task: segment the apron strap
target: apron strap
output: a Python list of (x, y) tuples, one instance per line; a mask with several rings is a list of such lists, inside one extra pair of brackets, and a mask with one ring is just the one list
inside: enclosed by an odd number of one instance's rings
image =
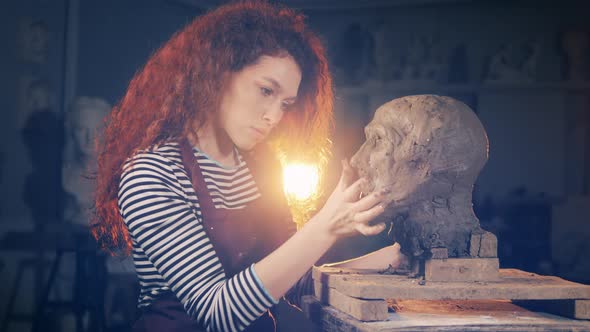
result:
[(201, 207), (201, 212), (210, 210), (215, 208), (214, 204), (208, 190), (207, 189), (202, 172), (194, 155), (192, 147), (186, 138), (180, 141), (181, 159), (188, 176), (196, 193)]

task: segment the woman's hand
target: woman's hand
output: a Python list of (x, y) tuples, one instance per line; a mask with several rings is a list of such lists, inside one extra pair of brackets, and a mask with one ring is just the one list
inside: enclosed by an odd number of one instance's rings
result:
[(359, 199), (361, 192), (361, 187), (366, 180), (361, 178), (353, 182), (355, 175), (354, 171), (347, 161), (342, 162), (343, 167), (342, 174), (338, 184), (323, 207), (314, 218), (317, 222), (322, 224), (325, 228), (330, 236), (337, 238), (348, 236), (358, 233), (365, 235), (375, 235), (381, 232), (385, 229), (385, 224), (369, 225), (369, 222), (384, 211), (383, 200), (384, 196), (388, 193), (388, 189), (372, 193)]
[(409, 261), (407, 257), (402, 253), (401, 254), (401, 249), (400, 244), (396, 242), (391, 246), (384, 248), (386, 257), (389, 257), (389, 259), (385, 258), (385, 262), (389, 265), (385, 268), (393, 269), (402, 268), (408, 268)]
[(328, 267), (343, 268), (375, 271), (394, 270), (398, 268), (407, 266), (408, 262), (407, 257), (401, 253), (399, 244), (395, 242), (395, 244), (385, 247), (360, 257), (341, 262), (326, 264), (322, 266)]
[(359, 232), (366, 235), (377, 234), (385, 229), (385, 224), (380, 224), (371, 226), (368, 222), (384, 211), (381, 205), (383, 198), (383, 193), (374, 193), (359, 199), (362, 180), (355, 181), (351, 186), (355, 176), (354, 172), (347, 162), (343, 162), (343, 171), (340, 181), (326, 203), (318, 213), (288, 240), (267, 256), (255, 264), (255, 271), (271, 296), (276, 300), (284, 295), (296, 282), (336, 241), (340, 237), (351, 235)]

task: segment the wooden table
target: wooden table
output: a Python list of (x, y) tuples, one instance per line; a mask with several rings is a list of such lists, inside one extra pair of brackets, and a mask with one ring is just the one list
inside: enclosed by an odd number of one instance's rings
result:
[[(557, 277), (540, 275), (513, 269), (500, 269), (501, 280), (494, 282), (425, 282), (405, 276), (327, 268), (314, 268), (316, 295), (304, 297), (304, 312), (323, 331), (523, 331), (590, 331), (590, 286), (570, 282)], [(536, 310), (531, 310), (530, 306), (536, 306)]]

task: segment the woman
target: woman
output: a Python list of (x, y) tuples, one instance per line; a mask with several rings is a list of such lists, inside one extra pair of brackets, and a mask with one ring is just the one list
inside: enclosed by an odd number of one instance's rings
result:
[[(143, 314), (134, 326), (136, 331), (193, 331), (274, 330), (274, 321), (267, 311), (289, 292), (296, 301), (300, 295), (311, 291), (309, 269), (338, 238), (358, 233), (369, 235), (381, 232), (385, 225), (368, 225), (369, 221), (384, 210), (379, 204), (383, 193), (374, 193), (359, 199), (361, 179), (352, 184), (353, 173), (346, 163), (339, 184), (319, 212), (296, 233), (282, 193), (278, 157), (295, 155), (318, 160), (326, 160), (332, 102), (331, 81), (323, 48), (318, 38), (306, 27), (300, 13), (261, 2), (243, 2), (223, 6), (195, 20), (178, 33), (151, 57), (145, 66), (132, 80), (125, 96), (112, 112), (98, 160), (97, 217), (93, 234), (110, 249), (132, 251), (141, 289), (139, 304)], [(388, 267), (396, 247), (388, 247), (376, 254), (349, 264)], [(270, 144), (262, 144), (268, 136)]]

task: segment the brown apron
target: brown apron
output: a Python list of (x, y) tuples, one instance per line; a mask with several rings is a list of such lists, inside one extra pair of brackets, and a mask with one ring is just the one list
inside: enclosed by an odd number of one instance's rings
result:
[[(191, 181), (198, 198), (204, 226), (227, 277), (231, 277), (258, 261), (273, 251), (295, 233), (296, 229), (282, 191), (281, 169), (279, 163), (268, 153), (258, 153), (245, 156), (246, 163), (253, 175), (261, 196), (248, 204), (245, 208), (236, 210), (216, 209), (205, 183), (203, 175), (188, 140), (183, 140), (180, 145), (183, 164)], [(134, 326), (134, 331), (198, 331), (205, 330), (186, 314), (182, 305), (173, 293), (169, 292), (162, 295), (146, 308)], [(275, 331), (275, 323), (271, 313), (267, 312), (251, 324), (245, 331)]]

